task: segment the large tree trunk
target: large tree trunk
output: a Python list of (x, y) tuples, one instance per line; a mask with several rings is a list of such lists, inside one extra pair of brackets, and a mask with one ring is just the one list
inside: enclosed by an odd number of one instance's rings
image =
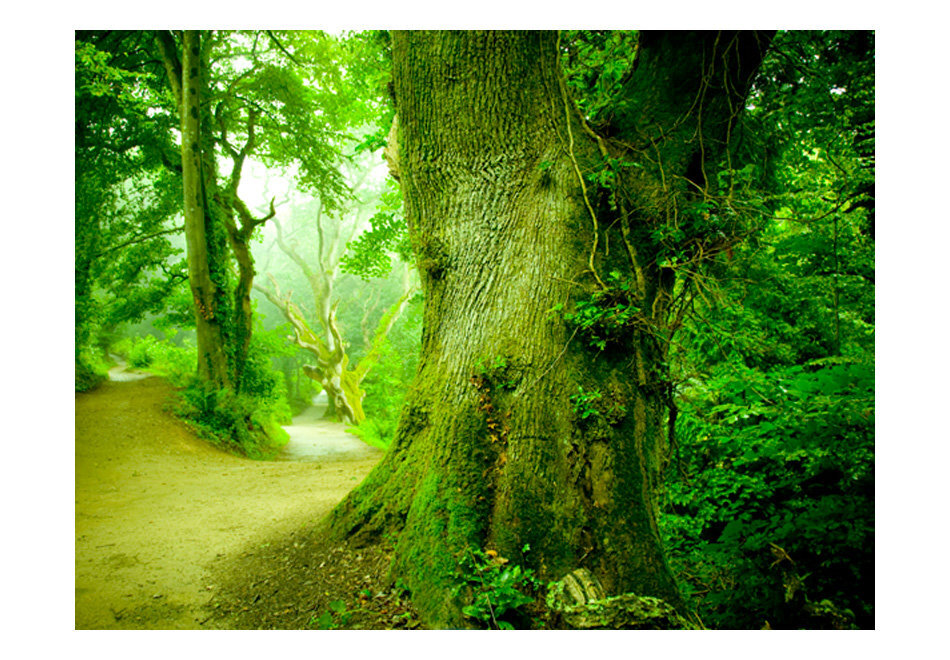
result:
[[(398, 533), (392, 570), (412, 591), (414, 602), (431, 625), (460, 625), (459, 603), (450, 596), (459, 551), (466, 546), (493, 548), (516, 563), (535, 567), (542, 579), (558, 579), (577, 567), (587, 567), (613, 595), (632, 591), (679, 602), (677, 589), (664, 558), (656, 523), (654, 488), (665, 447), (665, 402), (651, 354), (639, 349), (651, 343), (634, 333), (603, 352), (573, 338), (569, 327), (549, 311), (591, 286), (592, 221), (577, 174), (596, 155), (596, 145), (583, 134), (558, 73), (554, 33), (416, 32), (393, 35), (394, 82), (399, 120), (399, 168), (405, 206), (426, 296), (421, 362), (391, 450), (375, 472), (333, 512), (332, 527), (342, 535), (367, 542)], [(571, 402), (580, 389), (601, 394), (594, 415)]]

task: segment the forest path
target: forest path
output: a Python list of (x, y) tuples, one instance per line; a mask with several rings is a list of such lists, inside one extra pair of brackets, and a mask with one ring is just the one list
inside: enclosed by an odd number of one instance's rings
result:
[(345, 432), (343, 424), (328, 420), (323, 417), (327, 406), (325, 393), (320, 397), (314, 397), (313, 405), (292, 419), (292, 425), (283, 427), (290, 436), (288, 443), (282, 449), (275, 460), (286, 461), (318, 461), (330, 457), (355, 459), (374, 456), (378, 458), (380, 454), (379, 450), (363, 442), (354, 436)]
[[(266, 541), (314, 524), (327, 514), (374, 466), (383, 453), (364, 445), (356, 450), (322, 455), (318, 461), (254, 461), (229, 455), (200, 440), (185, 424), (161, 408), (173, 389), (159, 378), (106, 382), (92, 392), (75, 395), (75, 506), (76, 540), (75, 625), (77, 629), (183, 629), (228, 626), (225, 620), (212, 624), (206, 606), (216, 593), (211, 570), (224, 562), (251, 554)], [(332, 439), (331, 427), (336, 425), (336, 441), (347, 444), (358, 440), (342, 433), (342, 426), (323, 422), (324, 437)]]

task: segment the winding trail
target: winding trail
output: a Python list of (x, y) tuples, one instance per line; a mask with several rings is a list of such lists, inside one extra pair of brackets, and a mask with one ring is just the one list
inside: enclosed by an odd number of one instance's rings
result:
[(206, 606), (215, 594), (211, 567), (252, 553), (267, 540), (316, 523), (353, 488), (381, 458), (382, 452), (345, 433), (342, 425), (318, 419), (323, 410), (311, 408), (287, 428), (293, 438), (281, 461), (254, 461), (229, 455), (200, 440), (185, 424), (162, 409), (173, 389), (163, 380), (127, 373), (120, 364), (110, 380), (93, 391), (75, 395), (76, 465), (75, 517), (76, 537), (75, 625), (77, 629), (191, 629), (211, 626)]

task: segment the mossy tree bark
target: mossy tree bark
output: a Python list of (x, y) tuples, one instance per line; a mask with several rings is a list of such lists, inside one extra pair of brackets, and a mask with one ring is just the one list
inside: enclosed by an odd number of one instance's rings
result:
[[(230, 144), (226, 122), (218, 115), (219, 138), (218, 143), (232, 161), (232, 168), (226, 185), (217, 198), (217, 202), (224, 212), (223, 217), (230, 245), (238, 267), (238, 278), (234, 289), (233, 304), (235, 312), (234, 335), (234, 357), (235, 389), (239, 392), (243, 390), (245, 369), (253, 330), (253, 311), (251, 301), (251, 292), (256, 274), (250, 242), (256, 228), (275, 216), (274, 199), (271, 200), (269, 213), (261, 217), (254, 217), (238, 193), (245, 162), (256, 146), (256, 124), (258, 113), (254, 108), (247, 110), (245, 121), (245, 141), (239, 150)], [(224, 105), (223, 101), (218, 106), (219, 113)]]
[[(597, 577), (610, 595), (631, 592), (681, 602), (665, 560), (656, 522), (655, 488), (668, 451), (666, 429), (669, 386), (664, 366), (663, 328), (667, 314), (660, 295), (673, 286), (649, 254), (642, 227), (667, 208), (663, 188), (640, 170), (656, 171), (649, 152), (624, 189), (637, 203), (637, 216), (596, 197), (581, 175), (595, 170), (616, 145), (588, 128), (568, 96), (558, 65), (556, 32), (402, 32), (393, 34), (394, 84), (398, 115), (398, 170), (425, 295), (421, 362), (393, 444), (382, 463), (331, 515), (331, 530), (360, 544), (386, 540), (396, 544), (391, 572), (411, 589), (415, 603), (431, 625), (461, 626), (460, 603), (452, 594), (458, 552), (469, 545), (493, 549), (513, 562), (535, 568), (542, 579), (555, 580), (582, 566)], [(688, 102), (683, 113), (669, 103), (695, 99), (697, 86), (710, 72), (702, 64), (710, 34), (673, 44), (657, 39), (665, 64), (634, 72), (633, 80), (648, 89), (655, 102), (618, 116), (618, 132), (629, 142), (645, 129), (677, 134), (666, 146), (679, 160), (666, 164), (665, 176), (685, 177), (702, 140), (691, 141), (676, 123), (696, 122)], [(601, 349), (582, 339), (552, 308), (606, 289), (601, 273), (618, 272), (636, 283), (642, 318)], [(580, 392), (600, 394), (587, 411), (570, 398)], [(692, 76), (662, 76), (665, 66), (695, 67)], [(639, 158), (642, 147), (626, 156)]]
[(201, 92), (206, 83), (206, 52), (202, 51), (200, 31), (183, 31), (180, 67), (169, 35), (159, 41), (165, 60), (171, 86), (179, 101), (182, 137), (182, 178), (184, 193), (184, 210), (189, 280), (194, 300), (199, 377), (219, 388), (233, 388), (232, 357), (229, 353), (231, 307), (227, 295), (227, 249), (223, 230), (211, 204), (215, 178), (213, 149), (201, 126), (208, 123), (208, 111), (201, 106)]
[[(254, 217), (238, 193), (245, 163), (257, 146), (257, 110), (251, 107), (243, 117), (244, 142), (238, 147), (231, 144), (224, 108), (230, 98), (218, 94), (214, 114), (209, 103), (201, 101), (208, 84), (208, 45), (203, 45), (200, 31), (182, 31), (180, 55), (176, 39), (169, 31), (156, 33), (156, 42), (165, 67), (170, 88), (179, 105), (182, 130), (182, 178), (184, 189), (185, 230), (190, 281), (195, 303), (199, 377), (217, 387), (242, 391), (244, 371), (252, 335), (253, 318), (250, 293), (256, 273), (249, 243), (255, 229), (275, 215), (273, 201), (268, 214), (260, 218)], [(231, 173), (221, 186), (215, 155), (216, 144), (231, 160)], [(228, 269), (232, 253), (237, 264), (237, 280), (231, 285)]]

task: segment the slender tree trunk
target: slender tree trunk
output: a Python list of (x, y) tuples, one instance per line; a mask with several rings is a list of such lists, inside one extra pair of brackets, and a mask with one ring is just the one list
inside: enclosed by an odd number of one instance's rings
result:
[[(430, 624), (459, 626), (459, 606), (450, 595), (460, 549), (470, 545), (493, 548), (516, 563), (533, 566), (543, 579), (558, 579), (579, 566), (589, 568), (612, 594), (633, 591), (679, 602), (678, 591), (665, 562), (655, 519), (654, 488), (664, 447), (665, 404), (654, 382), (638, 382), (633, 373), (653, 374), (654, 366), (630, 337), (627, 346), (601, 353), (573, 338), (568, 326), (549, 312), (590, 282), (591, 221), (576, 173), (576, 161), (587, 162), (595, 152), (563, 97), (553, 33), (417, 32), (393, 35), (394, 74), (399, 123), (399, 168), (407, 216), (426, 294), (420, 367), (391, 449), (381, 465), (333, 513), (333, 527), (339, 534), (369, 543), (383, 534), (398, 533), (392, 571), (411, 588), (414, 601)], [(570, 398), (580, 390), (600, 393), (598, 414), (586, 418)]]
[[(256, 273), (250, 242), (254, 229), (276, 215), (272, 202), (270, 213), (262, 218), (253, 218), (246, 206), (237, 196), (235, 191), (237, 187), (235, 180), (230, 198), (227, 211), (230, 215), (224, 218), (231, 248), (238, 266), (238, 278), (234, 288), (233, 300), (234, 312), (234, 354), (233, 358), (234, 384), (237, 391), (243, 391), (245, 383), (244, 377), (253, 331), (253, 309), (251, 301), (251, 294)], [(234, 217), (235, 212), (241, 219), (240, 228), (236, 223)]]
[[(203, 87), (203, 62), (199, 32), (185, 30), (183, 36), (181, 70), (182, 74), (181, 95), (182, 165), (185, 226), (189, 280), (194, 300), (198, 356), (198, 376), (218, 388), (232, 387), (229, 357), (227, 353), (227, 328), (228, 308), (221, 305), (221, 283), (215, 281), (212, 271), (212, 260), (221, 258), (214, 247), (216, 240), (209, 200), (206, 189), (207, 177), (213, 173), (206, 172), (201, 123), (200, 91)], [(219, 270), (223, 264), (217, 264)]]
[(238, 266), (238, 280), (236, 284), (234, 293), (235, 325), (235, 355), (234, 359), (235, 387), (237, 391), (242, 391), (244, 384), (244, 373), (250, 346), (253, 329), (253, 309), (251, 303), (251, 293), (255, 273), (253, 259), (247, 241), (239, 240), (232, 240), (231, 244)]

